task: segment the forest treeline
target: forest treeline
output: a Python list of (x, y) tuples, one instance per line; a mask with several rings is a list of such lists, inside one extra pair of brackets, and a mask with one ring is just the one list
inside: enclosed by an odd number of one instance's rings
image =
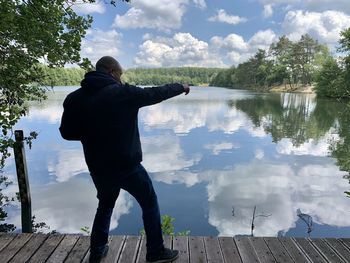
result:
[(218, 74), (213, 80), (211, 84), (218, 86), (226, 86), (234, 88), (242, 88), (264, 90), (274, 86), (287, 85), (292, 89), (299, 85), (311, 85), (316, 79), (317, 71), (325, 61), (331, 57), (330, 53), (327, 46), (318, 43), (317, 41), (306, 34), (301, 37), (299, 41), (293, 42), (285, 36), (280, 37), (278, 41), (271, 44), (268, 50), (259, 49), (256, 54), (247, 61)]
[[(278, 41), (271, 44), (268, 50), (259, 49), (254, 56), (250, 58), (245, 62), (227, 69), (217, 68), (184, 67), (170, 68), (138, 68), (126, 70), (122, 77), (123, 81), (136, 85), (160, 85), (173, 82), (188, 83), (192, 85), (206, 85), (239, 89), (249, 89), (261, 91), (267, 91), (274, 87), (282, 86), (291, 91), (301, 86), (314, 85), (318, 95), (322, 96), (340, 98), (350, 98), (350, 28), (341, 33), (340, 46), (338, 51), (347, 53), (343, 59), (333, 57), (326, 45), (321, 44), (307, 34), (302, 36), (299, 41), (294, 42), (285, 36), (280, 37)], [(63, 85), (79, 85), (84, 73), (83, 69), (71, 68), (51, 68), (42, 66), (44, 74), (44, 85), (58, 86)]]
[(321, 96), (339, 98), (350, 98), (350, 28), (341, 33), (338, 51), (345, 53), (345, 57), (341, 58), (336, 58), (332, 56), (327, 46), (319, 43), (308, 35), (302, 35), (299, 41), (293, 42), (285, 36), (280, 37), (278, 41), (271, 44), (268, 50), (259, 49), (256, 54), (243, 63), (220, 72), (211, 81), (210, 85), (215, 86), (250, 89), (264, 91), (269, 90), (271, 87), (283, 85), (291, 90), (295, 89), (299, 86), (314, 85), (317, 94)]
[(177, 67), (175, 68), (142, 68), (130, 69), (126, 71), (123, 75), (123, 80), (131, 84), (138, 85), (159, 85), (167, 83), (177, 82), (182, 83), (187, 83), (191, 85), (204, 85), (209, 84), (216, 75), (225, 69), (215, 68), (189, 67)]
[[(123, 81), (127, 82), (134, 85), (159, 85), (176, 82), (183, 83), (188, 83), (192, 85), (204, 85), (209, 84), (216, 75), (224, 70), (224, 69), (217, 68), (183, 67), (179, 67), (175, 68), (139, 68), (126, 70), (122, 76)], [(80, 82), (84, 76), (84, 70), (77, 68), (51, 68), (41, 65), (44, 77), (42, 85), (55, 86), (59, 86), (80, 85)]]

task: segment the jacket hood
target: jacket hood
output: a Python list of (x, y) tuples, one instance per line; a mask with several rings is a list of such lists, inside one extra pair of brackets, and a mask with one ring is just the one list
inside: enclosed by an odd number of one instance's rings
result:
[(85, 89), (97, 89), (105, 87), (112, 84), (117, 84), (117, 81), (109, 74), (102, 72), (97, 71), (94, 71), (86, 73), (84, 78), (81, 82), (81, 87)]

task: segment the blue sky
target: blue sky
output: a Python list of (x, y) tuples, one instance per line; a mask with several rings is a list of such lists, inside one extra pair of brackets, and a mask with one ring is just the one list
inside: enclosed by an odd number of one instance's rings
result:
[(180, 0), (133, 0), (129, 3), (118, 2), (116, 7), (98, 0), (93, 4), (79, 4), (74, 7), (77, 13), (84, 15), (89, 14), (93, 16), (94, 20), (92, 27), (83, 41), (81, 55), (89, 58), (94, 64), (102, 55), (110, 55), (118, 59), (124, 68), (139, 67), (162, 67), (185, 66), (227, 67), (244, 62), (256, 52), (258, 48), (268, 49), (269, 45), (283, 35), (287, 35), (292, 40), (297, 41), (302, 34), (309, 34), (320, 42), (328, 45), (332, 51), (336, 49), (340, 31), (350, 27), (350, 0)]

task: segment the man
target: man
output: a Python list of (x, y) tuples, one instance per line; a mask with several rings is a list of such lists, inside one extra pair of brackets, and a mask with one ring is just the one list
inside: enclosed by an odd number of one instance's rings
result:
[(121, 82), (122, 69), (118, 61), (111, 57), (105, 55), (96, 64), (96, 71), (87, 73), (81, 83), (81, 88), (69, 94), (63, 103), (64, 109), (60, 129), (62, 137), (68, 140), (80, 140), (83, 146), (85, 159), (95, 186), (97, 190), (98, 206), (94, 220), (91, 235), (90, 262), (98, 261), (108, 253), (108, 237), (111, 215), (120, 190), (124, 189), (134, 196), (141, 207), (144, 226), (146, 234), (147, 247), (146, 262), (170, 262), (178, 257), (178, 251), (165, 248), (163, 243), (160, 214), (156, 194), (149, 176), (141, 164), (142, 154), (137, 117), (139, 108), (157, 103), (183, 93), (188, 94), (190, 90), (188, 85), (174, 84), (169, 84), (161, 87), (141, 88), (127, 84)]

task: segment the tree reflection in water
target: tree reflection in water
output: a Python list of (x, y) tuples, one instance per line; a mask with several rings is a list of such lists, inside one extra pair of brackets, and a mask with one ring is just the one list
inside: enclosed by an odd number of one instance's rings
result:
[[(229, 100), (229, 106), (234, 107), (245, 113), (256, 127), (261, 127), (272, 136), (272, 140), (276, 143), (280, 141), (284, 138), (289, 138), (294, 146), (298, 147), (313, 138), (316, 142), (328, 133), (335, 134), (339, 134), (330, 141), (329, 155), (336, 159), (336, 163), (341, 171), (345, 171), (349, 174), (345, 178), (350, 180), (350, 108), (346, 102), (324, 99), (318, 99), (313, 95), (304, 95), (288, 93), (283, 94), (275, 94), (259, 95), (252, 98), (237, 100)], [(350, 196), (350, 193), (346, 192)]]

